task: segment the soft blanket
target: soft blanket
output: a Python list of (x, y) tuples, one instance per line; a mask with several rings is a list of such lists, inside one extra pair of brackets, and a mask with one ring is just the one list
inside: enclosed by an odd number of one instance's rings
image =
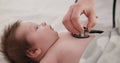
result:
[(88, 46), (84, 52), (82, 57), (81, 58), (79, 63), (120, 63), (120, 28), (117, 28), (113, 29), (114, 30), (108, 32), (108, 31), (99, 36), (96, 36), (94, 40), (93, 38), (93, 40)]

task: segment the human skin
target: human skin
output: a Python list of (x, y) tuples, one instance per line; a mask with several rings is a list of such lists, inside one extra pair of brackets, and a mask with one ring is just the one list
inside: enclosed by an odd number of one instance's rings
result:
[(63, 32), (59, 33), (55, 32), (55, 31), (51, 26), (46, 24), (47, 23), (43, 23), (39, 25), (34, 23), (29, 22), (27, 23), (22, 23), (18, 28), (16, 32), (16, 36), (18, 39), (22, 38), (26, 38), (29, 42), (30, 45), (31, 43), (31, 48), (30, 48), (26, 51), (26, 55), (32, 59), (39, 63), (79, 63), (79, 61), (84, 51), (89, 43), (94, 37), (93, 35), (89, 35), (91, 36), (88, 38), (83, 39), (79, 38), (76, 38), (72, 36), (70, 32)]
[(77, 2), (70, 6), (68, 11), (64, 17), (62, 22), (63, 22), (64, 25), (66, 29), (70, 32), (76, 34), (80, 34), (78, 33), (83, 32), (83, 26), (80, 21), (80, 17), (82, 14), (86, 14), (85, 15), (87, 18), (86, 22), (87, 20), (86, 25), (87, 23), (86, 27), (87, 27), (89, 31), (95, 26), (96, 22), (96, 16), (94, 4), (94, 0), (78, 0)]
[(86, 48), (91, 41), (94, 37), (94, 35), (90, 35), (90, 37), (88, 38), (83, 39), (81, 38), (76, 38), (70, 35), (72, 34), (68, 32), (62, 32), (58, 34), (59, 36), (59, 38), (56, 42), (49, 50), (45, 56), (43, 58), (40, 63), (79, 63), (79, 61)]

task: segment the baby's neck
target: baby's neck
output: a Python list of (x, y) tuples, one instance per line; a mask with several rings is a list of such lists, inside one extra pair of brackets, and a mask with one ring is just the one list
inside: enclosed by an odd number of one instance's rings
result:
[(57, 41), (58, 43), (59, 38), (54, 42), (53, 43), (46, 51), (42, 51), (42, 55), (41, 53), (40, 57), (37, 58), (37, 62), (40, 62), (38, 61), (42, 60), (43, 57), (44, 59), (44, 57), (51, 48), (53, 48), (53, 46), (54, 46)]

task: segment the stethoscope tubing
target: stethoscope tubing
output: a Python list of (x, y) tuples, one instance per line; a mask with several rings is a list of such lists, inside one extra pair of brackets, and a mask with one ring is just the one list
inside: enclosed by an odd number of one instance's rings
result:
[(112, 23), (114, 29), (116, 26), (116, 0), (113, 0), (113, 10), (112, 15), (113, 21), (112, 19), (113, 23), (113, 25)]

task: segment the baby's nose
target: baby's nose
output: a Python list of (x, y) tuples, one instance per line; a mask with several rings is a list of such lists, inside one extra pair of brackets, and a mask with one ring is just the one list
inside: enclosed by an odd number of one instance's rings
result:
[(46, 26), (47, 25), (46, 22), (42, 22), (41, 24), (42, 26)]

